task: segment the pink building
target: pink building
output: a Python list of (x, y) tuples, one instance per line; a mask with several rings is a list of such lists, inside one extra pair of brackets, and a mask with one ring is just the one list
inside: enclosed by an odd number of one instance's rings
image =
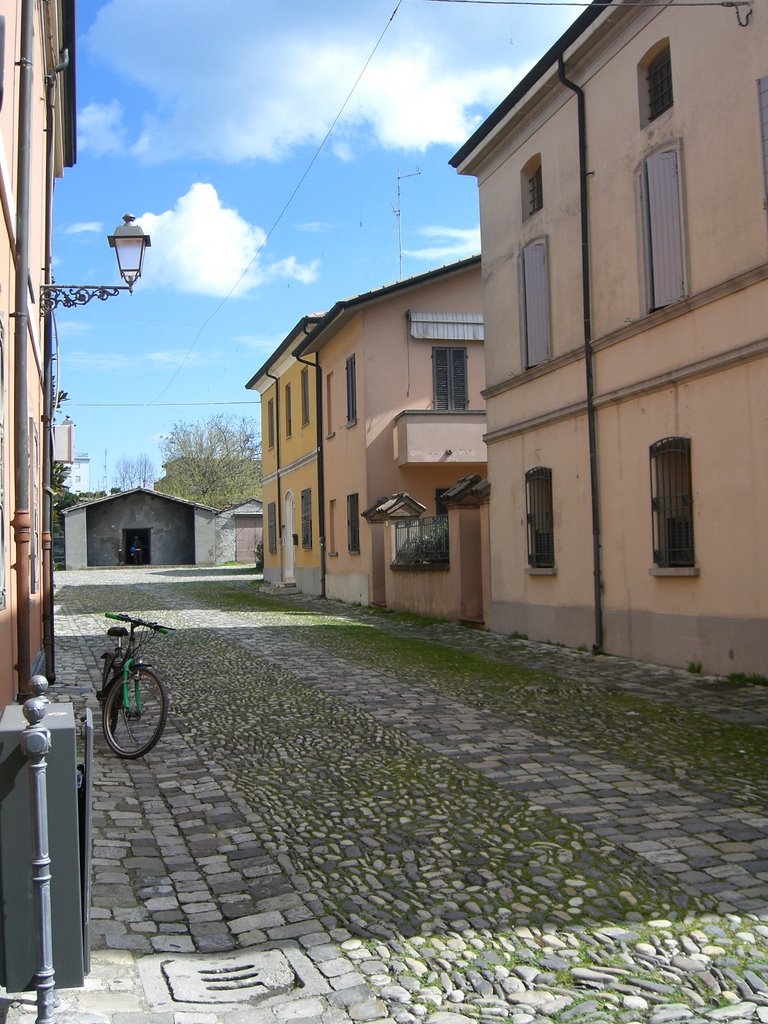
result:
[(354, 603), (386, 604), (385, 522), (369, 522), (361, 516), (387, 496), (403, 492), (430, 516), (443, 511), (440, 497), (462, 477), (485, 473), (484, 363), (480, 257), (473, 257), (337, 303), (318, 321), (296, 353), (303, 356), (315, 353), (322, 380), (322, 469), (326, 596)]

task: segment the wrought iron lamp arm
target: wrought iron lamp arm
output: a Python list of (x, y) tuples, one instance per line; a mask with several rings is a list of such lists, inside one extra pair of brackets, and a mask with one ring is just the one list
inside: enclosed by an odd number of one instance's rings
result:
[(46, 315), (53, 311), (60, 305), (69, 308), (85, 305), (94, 299), (105, 300), (116, 295), (120, 292), (133, 290), (128, 285), (118, 286), (63, 285), (49, 284), (43, 284), (40, 288), (40, 304), (41, 312)]

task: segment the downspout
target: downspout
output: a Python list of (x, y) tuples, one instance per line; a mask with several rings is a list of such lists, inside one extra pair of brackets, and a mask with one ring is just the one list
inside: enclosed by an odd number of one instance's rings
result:
[(30, 542), (31, 538), (28, 383), (28, 349), (29, 315), (28, 309), (30, 176), (34, 37), (33, 32), (34, 0), (22, 0), (20, 28), (18, 144), (16, 190), (15, 310), (14, 381), (14, 514), (11, 523), (14, 532), (16, 585), (17, 698), (21, 703), (33, 694), (28, 691), (30, 672)]
[[(324, 467), (322, 417), (322, 372), (319, 361), (313, 363), (303, 357), (296, 355), (296, 361), (315, 369), (316, 389), (316, 421), (317, 443), (318, 497), (318, 523), (320, 554), (320, 594), (321, 598), (326, 598), (326, 549), (325, 526), (324, 493)], [(305, 326), (305, 334), (310, 333)]]
[[(43, 645), (45, 653), (46, 676), (50, 684), (55, 682), (54, 613), (54, 589), (52, 548), (53, 526), (53, 496), (52, 483), (53, 449), (53, 311), (48, 311), (44, 320), (44, 397), (43, 420), (43, 528), (42, 532), (43, 580)], [(54, 98), (56, 83), (55, 73), (67, 66), (65, 62), (47, 77), (46, 166), (45, 261), (45, 282), (51, 283), (52, 245), (52, 217), (54, 166)]]
[[(275, 435), (276, 457), (277, 499), (277, 516), (276, 527), (277, 535), (276, 539), (278, 546), (282, 543), (282, 504), (280, 466), (280, 413), (279, 390), (279, 378), (267, 371), (265, 375), (275, 382), (275, 421), (274, 425)], [(280, 560), (281, 580), (284, 575), (284, 559), (281, 551)]]
[(596, 414), (594, 402), (594, 372), (592, 342), (591, 279), (589, 236), (588, 182), (585, 100), (583, 89), (566, 78), (563, 55), (561, 51), (558, 55), (558, 73), (561, 83), (577, 95), (580, 195), (583, 323), (590, 476), (594, 591), (594, 636), (593, 651), (601, 651), (603, 646), (603, 623), (601, 545), (599, 487), (597, 448)]

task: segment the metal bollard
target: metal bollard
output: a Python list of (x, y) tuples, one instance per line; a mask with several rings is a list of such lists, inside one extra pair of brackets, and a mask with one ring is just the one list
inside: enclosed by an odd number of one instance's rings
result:
[(46, 756), (50, 749), (50, 733), (42, 723), (49, 702), (45, 695), (48, 684), (43, 676), (32, 676), (29, 687), (38, 695), (24, 702), (22, 711), (28, 725), (21, 737), (21, 749), (27, 759), (30, 776), (30, 812), (32, 827), (32, 876), (38, 946), (38, 968), (35, 974), (38, 1013), (35, 1024), (54, 1024), (53, 1010), (55, 1002), (52, 945), (51, 890), (46, 777)]

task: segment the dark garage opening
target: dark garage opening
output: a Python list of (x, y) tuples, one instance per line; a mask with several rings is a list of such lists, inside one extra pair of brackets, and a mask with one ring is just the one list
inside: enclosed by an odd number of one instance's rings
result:
[[(126, 564), (141, 564), (146, 565), (151, 564), (151, 548), (150, 543), (151, 529), (141, 528), (123, 528), (123, 534), (122, 549), (124, 553), (124, 560)], [(135, 555), (131, 554), (131, 549), (134, 545), (141, 550)]]

